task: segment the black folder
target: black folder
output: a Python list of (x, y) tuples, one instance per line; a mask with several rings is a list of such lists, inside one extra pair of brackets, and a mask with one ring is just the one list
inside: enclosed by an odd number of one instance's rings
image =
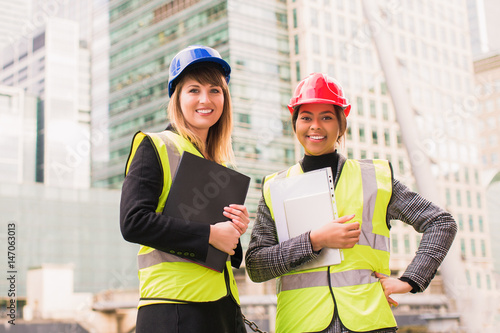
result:
[[(166, 215), (187, 220), (211, 224), (230, 220), (223, 215), (224, 207), (230, 204), (244, 204), (250, 183), (250, 177), (211, 161), (185, 151), (180, 160), (178, 168), (173, 180), (163, 212)], [(183, 258), (222, 273), (229, 255), (210, 245), (209, 246), (206, 262), (192, 258)]]

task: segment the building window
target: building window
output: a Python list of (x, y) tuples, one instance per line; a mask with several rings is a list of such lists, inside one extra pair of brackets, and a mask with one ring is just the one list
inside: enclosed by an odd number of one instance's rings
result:
[(471, 239), (471, 252), (472, 256), (476, 257), (474, 256), (476, 256), (476, 252), (475, 241), (474, 239)]
[(482, 232), (484, 232), (484, 227), (483, 220), (482, 216), (479, 216), (478, 218), (479, 230)]
[(481, 276), (479, 272), (477, 272), (476, 276), (476, 280), (477, 288), (480, 289), (481, 287)]
[(5, 69), (13, 65), (14, 64), (14, 60), (12, 59), (10, 60), (8, 60), (5, 64), (4, 62), (3, 69)]
[(404, 162), (402, 158), (400, 157), (398, 160), (399, 172), (402, 176), (404, 173)]
[(402, 139), (401, 134), (398, 130), (397, 135), (397, 144), (398, 148), (401, 148), (402, 146)]
[(410, 242), (409, 235), (407, 234), (404, 235), (404, 240), (405, 254), (410, 254)]
[(13, 76), (14, 78), (13, 74), (3, 79), (3, 81), (2, 81), (4, 85), (11, 86), (13, 85)]
[(311, 8), (310, 17), (311, 26), (317, 28), (318, 26), (318, 13), (316, 9)]
[(390, 145), (390, 133), (389, 129), (385, 129), (384, 132), (385, 145), (389, 147)]
[(328, 57), (333, 57), (334, 55), (334, 47), (333, 40), (330, 38), (326, 38), (326, 53)]
[(458, 216), (458, 222), (459, 230), (462, 231), (464, 230), (463, 216), (464, 215), (460, 214)]
[(472, 205), (471, 195), (470, 191), (467, 191), (466, 193), (467, 201), (467, 205), (469, 208), (473, 206)]
[(295, 35), (294, 38), (294, 42), (295, 54), (298, 55), (299, 53), (299, 39), (298, 35)]
[(33, 52), (34, 52), (41, 48), (45, 46), (45, 32), (42, 33), (34, 38), (33, 41)]
[(372, 130), (372, 138), (373, 144), (378, 144), (378, 139), (377, 130)]
[(295, 65), (297, 66), (295, 66), (296, 74), (296, 80), (298, 81), (302, 80), (301, 79), (300, 62), (298, 60)]
[(383, 101), (382, 106), (383, 119), (387, 121), (388, 119), (389, 121), (389, 117), (388, 104), (384, 102)]
[(293, 14), (293, 27), (296, 28), (298, 27), (297, 9), (295, 7), (293, 10), (292, 16)]
[(461, 206), (461, 194), (460, 190), (457, 190), (456, 195), (457, 205)]
[(377, 114), (376, 110), (376, 106), (375, 101), (370, 101), (370, 115), (372, 118), (376, 118)]
[(360, 159), (366, 159), (367, 157), (367, 151), (365, 150), (361, 150), (360, 155)]
[(364, 125), (360, 124), (359, 125), (359, 141), (362, 142), (366, 142), (365, 133)]
[(381, 94), (384, 95), (388, 94), (387, 93), (387, 86), (385, 81), (381, 82), (380, 86), (381, 90)]
[(240, 113), (239, 116), (239, 122), (242, 123), (246, 124), (250, 124), (250, 116), (251, 115), (247, 114)]
[(482, 208), (482, 204), (481, 195), (479, 192), (477, 195), (477, 204), (478, 208)]
[(451, 196), (450, 189), (447, 188), (446, 191), (446, 203), (447, 205), (451, 205)]
[(352, 134), (351, 127), (348, 127), (346, 131), (347, 140), (352, 140)]
[(461, 253), (462, 257), (466, 257), (466, 248), (465, 241), (464, 239), (460, 239), (461, 251)]
[(356, 102), (357, 100), (357, 111), (358, 115), (363, 116), (364, 113), (363, 108), (363, 99), (361, 97), (357, 97)]
[(337, 24), (338, 22), (338, 29), (339, 35), (344, 36), (346, 34), (345, 25), (345, 19), (341, 16), (339, 16), (338, 19)]
[(469, 229), (471, 232), (474, 231), (474, 227), (473, 223), (474, 225), (473, 216), (471, 215), (469, 215)]
[(320, 55), (321, 51), (320, 49), (320, 45), (319, 36), (315, 34), (313, 34), (312, 37), (312, 43), (313, 51), (316, 55)]
[(481, 253), (482, 257), (486, 257), (486, 245), (485, 240), (481, 240)]
[(353, 159), (354, 157), (354, 152), (352, 148), (348, 148), (347, 154), (349, 159)]
[(399, 252), (398, 245), (398, 236), (396, 233), (395, 235), (391, 237), (392, 241), (392, 251), (393, 253), (397, 253)]
[(469, 270), (466, 270), (466, 280), (468, 285), (470, 286), (471, 284), (471, 279)]
[(332, 30), (331, 18), (330, 13), (325, 13), (324, 16), (325, 30), (331, 32)]
[(322, 72), (321, 67), (321, 62), (318, 60), (314, 60), (313, 62), (313, 66), (314, 72), (318, 73), (321, 72)]

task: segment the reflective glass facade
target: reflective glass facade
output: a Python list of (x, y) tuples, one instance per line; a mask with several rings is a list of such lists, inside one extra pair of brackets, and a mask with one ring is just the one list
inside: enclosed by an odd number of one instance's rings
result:
[[(26, 297), (26, 279), (28, 269), (45, 264), (69, 264), (74, 266), (74, 292), (96, 292), (105, 290), (137, 288), (136, 252), (139, 246), (124, 241), (119, 230), (119, 207), (120, 191), (104, 189), (74, 189), (53, 187), (41, 184), (16, 184), (2, 183), (0, 194), (0, 208), (3, 218), (1, 222), (0, 244), (7, 244), (7, 224), (15, 224), (16, 249), (15, 254), (15, 268), (17, 272), (17, 297)], [(8, 290), (7, 280), (1, 279), (0, 288)], [(7, 246), (2, 246), (0, 253), (7, 258)]]
[(202, 44), (216, 48), (232, 67), (230, 86), (233, 101), (234, 117), (233, 147), (235, 152), (238, 170), (251, 176), (252, 181), (247, 204), (251, 211), (255, 212), (263, 176), (284, 168), (295, 161), (292, 131), (286, 106), (290, 98), (290, 71), (286, 5), (285, 1), (255, 1), (250, 5), (244, 1), (170, 1), (110, 1), (110, 93), (109, 110), (110, 126), (109, 163), (107, 174), (93, 179), (94, 185), (115, 188), (119, 188), (123, 179), (123, 171), (133, 134), (139, 130), (150, 131), (162, 131), (166, 126), (168, 67), (173, 56), (181, 49), (192, 44)]

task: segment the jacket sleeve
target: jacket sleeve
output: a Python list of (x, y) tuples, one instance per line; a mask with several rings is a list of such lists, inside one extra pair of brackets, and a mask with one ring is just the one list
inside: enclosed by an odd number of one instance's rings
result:
[(127, 241), (144, 245), (169, 253), (174, 253), (182, 257), (190, 257), (192, 253), (196, 259), (205, 260), (207, 255), (210, 230), (209, 225), (166, 216), (155, 212), (163, 184), (163, 174), (154, 147), (148, 139), (144, 139), (140, 144), (132, 161), (127, 175), (123, 183), (120, 206), (120, 226), (123, 237)]
[(433, 203), (427, 200), (417, 193), (410, 190), (403, 184), (397, 180), (393, 180), (393, 194), (388, 209), (388, 218), (400, 220), (410, 225), (419, 233), (423, 233), (420, 244), (415, 256), (400, 279), (406, 281), (412, 285), (414, 293), (424, 291), (428, 286), (435, 275), (438, 268), (444, 259), (450, 248), (457, 232), (457, 228), (456, 223), (451, 215)]
[(319, 255), (313, 251), (309, 236), (310, 232), (305, 233), (280, 243), (278, 241), (275, 223), (271, 216), (270, 211), (262, 197), (258, 206), (257, 217), (254, 224), (248, 249), (245, 258), (247, 272), (252, 281), (257, 282), (263, 282), (280, 276), (317, 257)]

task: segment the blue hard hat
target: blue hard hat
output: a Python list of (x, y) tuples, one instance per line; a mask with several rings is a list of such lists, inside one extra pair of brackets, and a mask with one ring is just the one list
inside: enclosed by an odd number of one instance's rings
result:
[(226, 82), (229, 82), (231, 69), (228, 63), (224, 61), (218, 52), (212, 48), (200, 45), (192, 45), (182, 50), (174, 56), (171, 62), (169, 70), (169, 75), (168, 88), (169, 96), (170, 98), (175, 89), (175, 81), (187, 67), (196, 63), (207, 62), (213, 62), (221, 65)]

